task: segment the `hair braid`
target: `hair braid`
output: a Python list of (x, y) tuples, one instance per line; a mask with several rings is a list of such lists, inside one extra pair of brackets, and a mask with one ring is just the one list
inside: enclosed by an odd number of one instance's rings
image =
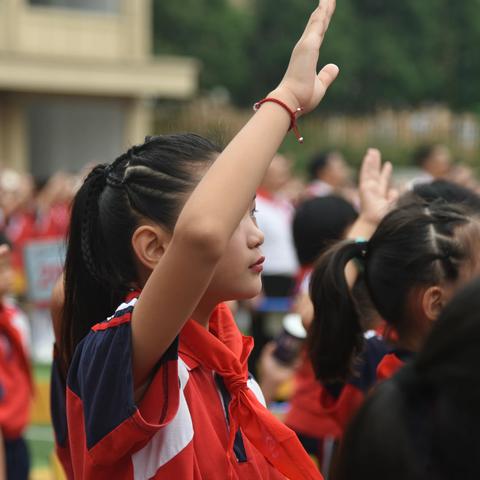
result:
[(431, 218), (430, 231), (430, 236), (433, 248), (434, 259), (438, 261), (444, 277), (449, 280), (454, 280), (458, 278), (460, 268), (462, 262), (466, 257), (465, 247), (461, 245), (456, 236), (456, 230), (459, 226), (467, 224), (470, 220), (464, 213), (459, 211), (455, 207), (447, 208), (443, 207), (442, 211), (436, 211), (434, 204), (433, 209), (426, 207), (426, 213)]
[(94, 227), (98, 220), (99, 204), (99, 198), (106, 184), (105, 170), (108, 165), (102, 164), (95, 167), (86, 178), (85, 184), (90, 184), (90, 188), (88, 194), (81, 222), (81, 246), (82, 256), (88, 271), (93, 278), (99, 283), (103, 283), (104, 279), (103, 272), (100, 271), (94, 259), (93, 235)]
[(172, 232), (187, 194), (194, 189), (204, 171), (215, 158), (220, 149), (209, 141), (195, 134), (186, 133), (147, 138), (144, 144), (132, 147), (110, 164), (102, 164), (93, 169), (78, 191), (73, 202), (65, 266), (65, 305), (62, 315), (62, 339), (60, 348), (67, 367), (70, 363), (76, 346), (94, 324), (107, 318), (125, 297), (128, 288), (140, 284), (138, 268), (131, 240), (136, 228), (148, 219)]

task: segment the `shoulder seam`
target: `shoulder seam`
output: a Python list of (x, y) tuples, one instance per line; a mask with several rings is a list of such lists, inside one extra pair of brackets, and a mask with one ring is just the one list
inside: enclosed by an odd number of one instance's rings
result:
[(92, 331), (101, 331), (105, 330), (109, 328), (116, 327), (122, 324), (129, 322), (131, 319), (131, 315), (137, 300), (137, 298), (133, 298), (130, 302), (126, 303), (122, 303), (117, 309), (113, 315), (109, 317), (104, 321), (100, 322), (96, 324), (92, 327)]

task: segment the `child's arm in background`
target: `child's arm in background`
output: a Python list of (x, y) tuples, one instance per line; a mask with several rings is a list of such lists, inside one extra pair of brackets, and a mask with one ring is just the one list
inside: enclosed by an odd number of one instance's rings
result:
[[(216, 265), (225, 250), (231, 236), (253, 200), (256, 190), (290, 125), (290, 116), (281, 106), (271, 103), (265, 103), (219, 156), (189, 198), (179, 217), (170, 244), (148, 280), (134, 310), (132, 319), (133, 362), (135, 385), (141, 384), (177, 335), (201, 299), (212, 277)], [(300, 106), (307, 112), (316, 107), (337, 75), (339, 69), (333, 65), (327, 65), (317, 74), (317, 65), (319, 50), (335, 7), (335, 0), (323, 0), (311, 16), (304, 32), (294, 49), (285, 76), (276, 89), (268, 95), (283, 101), (293, 110)]]
[[(376, 149), (370, 148), (364, 157), (360, 171), (359, 182), (360, 206), (360, 215), (347, 234), (347, 239), (353, 239), (357, 240), (362, 239), (368, 241), (375, 231), (380, 222), (394, 204), (398, 196), (398, 192), (391, 188), (392, 165), (389, 161), (382, 165), (382, 161), (380, 151)], [(347, 264), (346, 271), (346, 277), (348, 285), (352, 288), (358, 276), (358, 271), (354, 261)]]
[(354, 239), (361, 237), (367, 240), (371, 237), (381, 220), (388, 212), (398, 197), (398, 192), (391, 187), (392, 166), (390, 162), (386, 162), (382, 165), (381, 153), (378, 149), (370, 148), (364, 157), (361, 168), (359, 178), (360, 210), (360, 215), (348, 233), (347, 238)]

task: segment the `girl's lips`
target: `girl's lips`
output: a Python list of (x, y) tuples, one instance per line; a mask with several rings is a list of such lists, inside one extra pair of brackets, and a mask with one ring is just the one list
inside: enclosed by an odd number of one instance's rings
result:
[(253, 264), (248, 268), (257, 273), (261, 273), (263, 270), (263, 264), (265, 260), (265, 257), (262, 256)]

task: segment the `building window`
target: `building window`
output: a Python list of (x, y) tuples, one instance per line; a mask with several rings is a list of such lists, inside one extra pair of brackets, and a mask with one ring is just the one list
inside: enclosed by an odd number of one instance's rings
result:
[(40, 6), (75, 9), (78, 10), (99, 12), (116, 13), (120, 12), (122, 0), (29, 0), (30, 5)]
[(57, 98), (51, 97), (33, 99), (28, 103), (27, 112), (27, 126), (30, 162), (30, 169), (35, 178), (47, 178), (57, 171), (67, 171), (78, 172), (89, 163), (93, 164), (111, 162), (123, 151), (124, 136), (128, 118), (128, 105), (120, 100), (73, 97)]

